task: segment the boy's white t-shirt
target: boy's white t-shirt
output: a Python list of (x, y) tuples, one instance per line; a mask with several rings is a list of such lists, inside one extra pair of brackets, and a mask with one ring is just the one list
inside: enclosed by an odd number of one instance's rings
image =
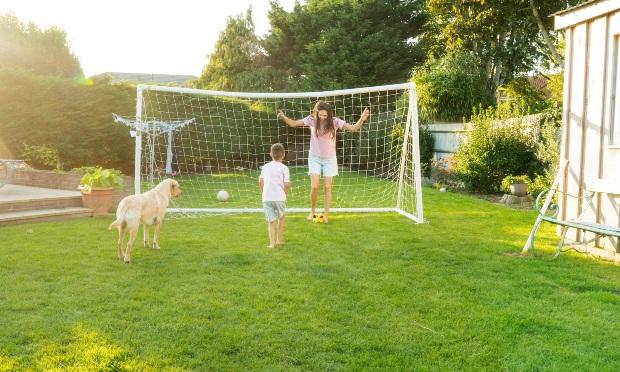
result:
[(290, 175), (288, 167), (281, 162), (271, 161), (263, 166), (260, 176), (264, 181), (262, 197), (262, 202), (271, 201), (286, 201), (286, 194), (284, 190), (284, 182), (290, 182)]

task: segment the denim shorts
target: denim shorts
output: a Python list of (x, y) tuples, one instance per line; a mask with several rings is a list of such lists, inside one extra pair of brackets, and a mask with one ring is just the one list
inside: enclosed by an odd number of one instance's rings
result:
[(286, 201), (266, 201), (262, 203), (266, 221), (270, 223), (284, 216), (286, 209)]
[(309, 174), (316, 174), (324, 176), (338, 176), (338, 166), (337, 159), (335, 156), (329, 159), (325, 159), (318, 157), (313, 156), (309, 156), (308, 161)]

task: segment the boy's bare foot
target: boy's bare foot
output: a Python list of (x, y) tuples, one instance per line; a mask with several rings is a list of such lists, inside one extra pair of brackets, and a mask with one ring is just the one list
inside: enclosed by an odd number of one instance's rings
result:
[(314, 215), (315, 214), (311, 213), (307, 216), (306, 220), (309, 221), (313, 221)]
[(282, 245), (285, 243), (282, 241), (277, 242), (275, 243), (276, 247), (278, 245)]
[(274, 248), (274, 245), (268, 245), (267, 248), (272, 249)]
[(326, 224), (328, 223), (328, 219), (326, 218), (325, 217), (323, 223)]

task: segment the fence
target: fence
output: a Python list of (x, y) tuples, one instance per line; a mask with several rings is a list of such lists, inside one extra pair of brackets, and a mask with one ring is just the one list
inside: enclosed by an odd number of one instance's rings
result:
[[(450, 156), (457, 151), (462, 141), (466, 139), (466, 133), (472, 129), (471, 123), (460, 123), (436, 122), (428, 125), (428, 127), (434, 139), (434, 158), (438, 160)], [(521, 123), (526, 131), (537, 140), (540, 134), (540, 130), (542, 118), (542, 114), (538, 113), (521, 117), (504, 120), (495, 121), (493, 125), (503, 126)]]

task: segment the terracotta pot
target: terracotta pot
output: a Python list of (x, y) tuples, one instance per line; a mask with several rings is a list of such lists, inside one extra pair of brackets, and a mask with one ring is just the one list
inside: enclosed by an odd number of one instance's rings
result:
[(91, 193), (86, 193), (82, 190), (82, 201), (84, 207), (92, 209), (95, 216), (100, 215), (104, 215), (108, 213), (113, 203), (113, 196), (114, 189), (110, 187), (108, 188), (92, 188)]
[(510, 185), (510, 191), (512, 195), (520, 197), (527, 195), (528, 191), (528, 184), (526, 183), (514, 183)]

